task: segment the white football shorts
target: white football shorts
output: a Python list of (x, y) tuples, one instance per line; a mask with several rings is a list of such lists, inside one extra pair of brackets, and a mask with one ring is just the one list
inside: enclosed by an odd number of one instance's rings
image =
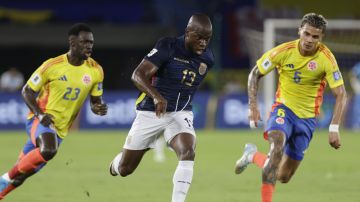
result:
[(154, 148), (157, 138), (163, 134), (165, 141), (169, 144), (172, 139), (178, 134), (183, 133), (189, 133), (196, 137), (195, 131), (193, 127), (193, 111), (188, 111), (170, 112), (166, 113), (161, 117), (159, 119), (153, 111), (142, 111), (136, 110), (136, 117), (129, 132), (124, 145), (124, 149), (135, 150), (141, 150), (149, 148)]

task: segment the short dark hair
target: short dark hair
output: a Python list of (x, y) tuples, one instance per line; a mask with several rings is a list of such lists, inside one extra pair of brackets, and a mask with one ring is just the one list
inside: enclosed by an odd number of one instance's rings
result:
[(301, 26), (302, 27), (306, 24), (308, 24), (313, 27), (315, 27), (322, 30), (323, 34), (325, 32), (327, 24), (327, 21), (322, 15), (314, 13), (307, 13), (309, 14), (305, 14), (302, 19)]
[(75, 35), (73, 36), (78, 36), (81, 31), (89, 32), (93, 33), (92, 32), (91, 28), (86, 24), (84, 23), (77, 23), (75, 24), (70, 28), (68, 32), (68, 36)]

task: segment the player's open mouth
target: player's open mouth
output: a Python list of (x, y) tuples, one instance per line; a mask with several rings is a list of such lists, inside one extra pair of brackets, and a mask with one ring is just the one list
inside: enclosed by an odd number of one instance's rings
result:
[(87, 52), (84, 54), (88, 57), (90, 57), (92, 53), (93, 52)]

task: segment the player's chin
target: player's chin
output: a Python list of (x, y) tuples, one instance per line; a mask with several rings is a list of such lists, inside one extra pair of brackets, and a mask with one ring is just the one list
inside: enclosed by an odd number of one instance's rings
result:
[(201, 55), (204, 51), (205, 50), (197, 49), (193, 51), (195, 52), (194, 53), (198, 55)]

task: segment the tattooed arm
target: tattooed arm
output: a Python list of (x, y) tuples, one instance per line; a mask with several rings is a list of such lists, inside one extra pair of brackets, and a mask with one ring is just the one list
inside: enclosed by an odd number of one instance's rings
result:
[(248, 117), (250, 121), (250, 127), (252, 128), (256, 128), (258, 125), (258, 121), (261, 120), (260, 115), (258, 108), (257, 101), (257, 94), (259, 82), (260, 78), (263, 76), (260, 72), (257, 66), (255, 66), (251, 71), (248, 77), (248, 96), (249, 112)]

